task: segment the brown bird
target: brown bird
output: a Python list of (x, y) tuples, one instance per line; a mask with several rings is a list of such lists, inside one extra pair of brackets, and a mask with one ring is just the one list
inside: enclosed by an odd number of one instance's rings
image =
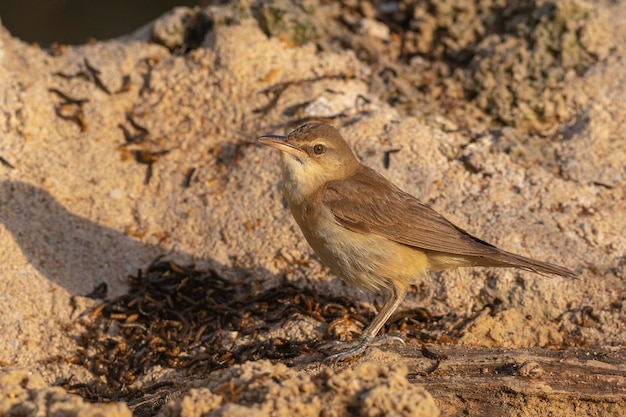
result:
[(376, 340), (376, 334), (401, 303), (409, 286), (418, 281), (426, 272), (469, 266), (515, 267), (535, 272), (575, 277), (573, 272), (565, 268), (504, 251), (470, 234), (452, 223), (416, 198), (403, 191), (375, 171), (359, 162), (348, 144), (334, 127), (321, 123), (308, 123), (291, 132), (288, 136), (261, 136), (258, 142), (281, 151), (282, 159), (283, 192), (291, 212), (311, 247), (332, 272), (347, 282), (359, 288), (386, 295), (386, 302), (358, 340), (342, 344), (343, 350), (326, 358), (334, 362), (362, 354), (369, 345), (399, 338), (382, 337)]

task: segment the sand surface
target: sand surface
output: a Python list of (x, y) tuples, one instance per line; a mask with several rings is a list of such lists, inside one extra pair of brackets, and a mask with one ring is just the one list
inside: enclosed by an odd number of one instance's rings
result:
[[(626, 414), (626, 74), (626, 2), (570, 2), (487, 2), (459, 7), (466, 2), (305, 2), (296, 7), (291, 1), (247, 2), (196, 9), (178, 8), (131, 34), (117, 39), (45, 49), (22, 42), (0, 28), (0, 416), (224, 416), (281, 415), (374, 416), (503, 415), (604, 416)], [(332, 368), (320, 363), (319, 343), (357, 337), (384, 300), (351, 288), (330, 274), (308, 247), (282, 199), (278, 153), (254, 143), (259, 134), (282, 134), (310, 119), (327, 121), (338, 128), (361, 160), (468, 231), (504, 249), (565, 266), (580, 275), (576, 280), (512, 270), (476, 268), (434, 274), (417, 283), (384, 331), (402, 336), (407, 344), (370, 348), (361, 359)]]

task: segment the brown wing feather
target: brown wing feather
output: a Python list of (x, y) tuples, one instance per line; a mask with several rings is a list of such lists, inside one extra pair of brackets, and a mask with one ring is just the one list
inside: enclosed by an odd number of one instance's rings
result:
[(414, 197), (404, 192), (368, 167), (361, 166), (357, 174), (348, 179), (328, 182), (322, 198), (323, 204), (330, 209), (338, 222), (348, 229), (361, 233), (373, 233), (403, 244), (426, 250), (471, 257), (484, 260), (483, 265), (500, 266), (514, 266), (532, 270), (536, 272), (544, 272), (567, 276), (576, 276), (572, 272), (564, 268), (544, 262), (534, 260), (504, 251), (470, 234), (452, 223)]
[(497, 248), (472, 236), (452, 223), (417, 199), (399, 189), (374, 171), (365, 167), (358, 175), (346, 180), (328, 182), (323, 198), (324, 205), (329, 208), (339, 222), (348, 229), (363, 233), (374, 233), (403, 244), (427, 250), (473, 256), (497, 253)]

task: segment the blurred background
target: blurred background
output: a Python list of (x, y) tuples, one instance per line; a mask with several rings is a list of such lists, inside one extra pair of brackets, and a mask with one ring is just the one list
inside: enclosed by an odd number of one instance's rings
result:
[(130, 33), (167, 11), (177, 6), (201, 6), (215, 2), (205, 0), (45, 0), (0, 0), (0, 18), (2, 25), (10, 31), (12, 35), (28, 42), (35, 42), (45, 47), (55, 42), (62, 44), (81, 44), (92, 37), (99, 40), (112, 38)]

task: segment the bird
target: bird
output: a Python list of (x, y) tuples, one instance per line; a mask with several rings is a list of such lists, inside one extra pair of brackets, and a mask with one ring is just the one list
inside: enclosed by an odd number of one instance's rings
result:
[(370, 345), (379, 345), (400, 338), (376, 335), (399, 306), (411, 285), (417, 283), (430, 271), (438, 271), (460, 267), (486, 266), (491, 267), (514, 267), (542, 274), (552, 274), (567, 277), (576, 277), (575, 273), (563, 267), (508, 252), (472, 235), (456, 225), (415, 197), (402, 190), (377, 172), (359, 161), (348, 143), (334, 126), (320, 122), (308, 122), (286, 135), (266, 135), (258, 137), (258, 142), (281, 152), (282, 190), (290, 211), (306, 240), (323, 263), (337, 276), (350, 285), (385, 296), (385, 303), (359, 337), (349, 342), (335, 342), (332, 347), (335, 352), (324, 360), (336, 363), (362, 355)]

